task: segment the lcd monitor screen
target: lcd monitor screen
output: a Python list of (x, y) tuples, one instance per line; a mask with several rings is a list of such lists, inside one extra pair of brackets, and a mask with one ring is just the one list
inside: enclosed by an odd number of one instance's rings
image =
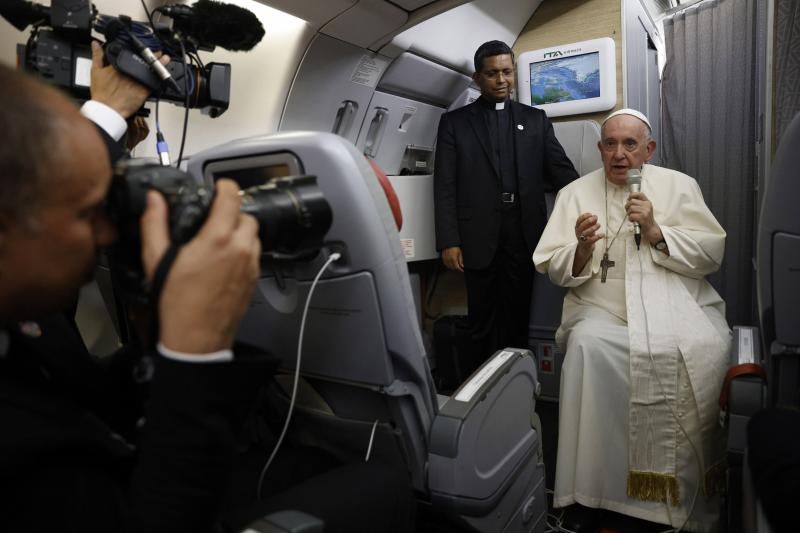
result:
[(213, 175), (214, 182), (222, 178), (232, 179), (238, 183), (241, 189), (245, 189), (250, 187), (263, 185), (275, 178), (284, 177), (290, 175), (290, 170), (288, 164), (277, 164), (275, 165), (223, 170), (214, 170)]
[(595, 52), (535, 62), (530, 63), (530, 77), (531, 105), (539, 105), (566, 102), (600, 97), (600, 52)]

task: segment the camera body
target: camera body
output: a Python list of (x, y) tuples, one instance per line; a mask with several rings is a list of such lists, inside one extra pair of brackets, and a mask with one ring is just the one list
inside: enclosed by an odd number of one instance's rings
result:
[[(177, 45), (184, 39), (187, 50), (194, 51), (196, 47), (190, 36), (178, 35), (166, 28), (161, 28), (157, 31), (142, 23), (132, 21), (126, 16), (114, 17), (98, 14), (89, 0), (53, 0), (50, 8), (18, 0), (11, 0), (8, 4), (0, 7), (0, 13), (19, 29), (23, 29), (29, 24), (34, 24), (34, 29), (26, 44), (17, 46), (18, 62), (25, 70), (34, 74), (44, 81), (62, 88), (77, 99), (89, 99), (91, 60), (91, 33), (93, 29), (106, 36), (105, 56), (108, 63), (151, 89), (153, 97), (191, 108), (199, 108), (213, 118), (227, 110), (230, 100), (231, 66), (227, 63), (212, 63), (202, 66), (181, 63), (182, 51)], [(166, 67), (176, 83), (172, 86), (165, 84), (142, 58), (133, 43), (135, 39), (146, 42), (151, 48), (166, 50), (174, 60)]]
[[(107, 211), (119, 230), (119, 241), (111, 252), (112, 270), (116, 271), (117, 279), (129, 295), (142, 297), (146, 294), (140, 256), (141, 244), (139, 220), (146, 207), (146, 194), (151, 189), (162, 194), (168, 203), (170, 239), (173, 244), (181, 245), (191, 240), (207, 219), (214, 197), (214, 189), (176, 168), (128, 160), (117, 165), (106, 200)], [(259, 236), (262, 246), (262, 253), (269, 257), (293, 259), (315, 255), (321, 247), (332, 222), (332, 211), (317, 183), (315, 176), (289, 176), (273, 179), (266, 183), (241, 190), (241, 211), (253, 215), (259, 223)]]

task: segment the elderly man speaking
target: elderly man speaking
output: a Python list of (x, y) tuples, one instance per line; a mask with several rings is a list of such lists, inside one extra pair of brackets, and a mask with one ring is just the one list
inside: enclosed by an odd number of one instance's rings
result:
[[(570, 289), (564, 301), (562, 322), (555, 338), (565, 357), (561, 378), (559, 434), (554, 506), (561, 507), (576, 503), (593, 509), (602, 508), (647, 520), (698, 530), (712, 529), (716, 513), (715, 488), (723, 472), (716, 402), (728, 358), (730, 332), (724, 317), (724, 301), (703, 277), (719, 269), (724, 250), (725, 233), (706, 205), (696, 180), (682, 173), (646, 164), (656, 147), (648, 119), (639, 111), (625, 109), (612, 113), (603, 123), (599, 147), (604, 165), (560, 190), (552, 216), (532, 257), (538, 271), (548, 274), (553, 283)], [(641, 174), (641, 192), (631, 192), (626, 180)], [(593, 515), (583, 510), (581, 522), (591, 530)]]

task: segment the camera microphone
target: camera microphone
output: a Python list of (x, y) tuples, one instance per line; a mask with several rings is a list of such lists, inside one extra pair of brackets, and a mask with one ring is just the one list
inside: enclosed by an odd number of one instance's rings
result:
[(42, 23), (50, 20), (50, 8), (24, 0), (3, 0), (0, 4), (0, 15), (4, 18), (18, 30), (23, 31), (29, 25)]
[(265, 34), (263, 26), (255, 14), (245, 8), (212, 0), (200, 0), (192, 6), (174, 4), (161, 7), (154, 10), (173, 18), (173, 30), (195, 39), (200, 47), (212, 49), (216, 46), (232, 51), (249, 51), (258, 44)]
[(138, 38), (131, 30), (131, 21), (129, 17), (121, 16), (110, 20), (104, 26), (102, 31), (108, 42), (114, 41), (124, 35), (131, 43), (139, 56), (158, 77), (163, 82), (169, 83), (178, 93), (182, 93), (182, 90), (170, 73), (154, 54), (151, 49)]

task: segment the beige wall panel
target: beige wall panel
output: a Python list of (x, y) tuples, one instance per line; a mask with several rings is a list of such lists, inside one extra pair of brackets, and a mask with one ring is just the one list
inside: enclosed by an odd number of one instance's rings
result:
[[(516, 56), (526, 51), (591, 39), (609, 37), (615, 40), (617, 91), (617, 104), (615, 110), (623, 107), (622, 35), (621, 0), (544, 0), (528, 22), (512, 48)], [(613, 110), (605, 112), (555, 118), (554, 121), (563, 121), (583, 119), (591, 119), (600, 123), (605, 116)]]

